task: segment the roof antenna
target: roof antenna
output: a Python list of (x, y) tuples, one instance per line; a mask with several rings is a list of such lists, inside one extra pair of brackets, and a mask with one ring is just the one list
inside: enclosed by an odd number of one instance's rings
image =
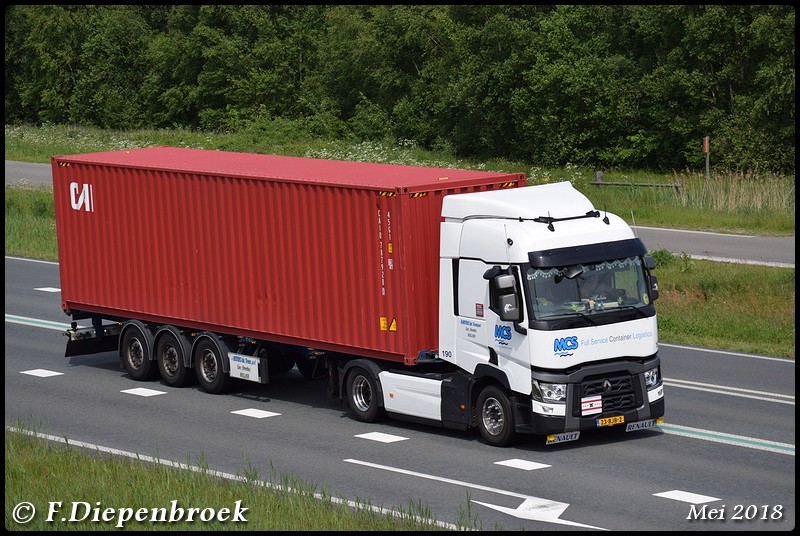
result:
[(631, 210), (632, 226), (635, 234), (638, 238), (638, 233), (636, 229), (635, 219), (634, 217), (633, 210)]
[(552, 233), (555, 230), (553, 225), (552, 218), (550, 215), (550, 213), (548, 210), (548, 219), (550, 220), (547, 227)]
[(607, 213), (607, 208), (604, 204), (604, 208), (605, 216), (602, 221), (606, 224), (609, 225), (610, 223)]

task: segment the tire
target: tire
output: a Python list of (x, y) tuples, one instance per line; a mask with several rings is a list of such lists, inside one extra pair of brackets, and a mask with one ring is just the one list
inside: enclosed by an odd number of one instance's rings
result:
[(478, 428), (483, 439), (492, 446), (505, 447), (512, 446), (516, 438), (516, 434), (513, 415), (510, 401), (502, 389), (494, 385), (489, 385), (482, 390), (478, 398), (477, 405)]
[(316, 380), (323, 379), (327, 376), (324, 365), (320, 359), (311, 359), (304, 355), (298, 355), (295, 360), (297, 368), (306, 380)]
[(168, 386), (181, 387), (187, 385), (192, 378), (191, 371), (186, 367), (184, 359), (184, 348), (177, 336), (170, 331), (165, 331), (157, 339), (155, 355), (161, 378)]
[(211, 339), (206, 337), (199, 341), (195, 347), (193, 358), (197, 381), (201, 388), (207, 392), (213, 394), (219, 394), (224, 392), (228, 383), (228, 377), (223, 368), (223, 357), (222, 352), (216, 343)]
[(271, 353), (267, 359), (267, 363), (269, 376), (277, 375), (286, 373), (293, 369), (295, 365), (295, 361), (293, 356), (290, 352), (283, 350), (279, 350)]
[(384, 414), (383, 408), (379, 407), (379, 392), (375, 381), (370, 373), (361, 367), (354, 367), (347, 377), (346, 392), (348, 404), (355, 419), (362, 422), (366, 422), (370, 423), (379, 421), (383, 418)]
[(131, 323), (126, 327), (121, 340), (120, 347), (120, 357), (125, 369), (132, 379), (139, 381), (147, 381), (155, 379), (158, 373), (157, 365), (151, 358), (151, 342), (149, 334), (145, 332), (145, 328), (136, 323)]

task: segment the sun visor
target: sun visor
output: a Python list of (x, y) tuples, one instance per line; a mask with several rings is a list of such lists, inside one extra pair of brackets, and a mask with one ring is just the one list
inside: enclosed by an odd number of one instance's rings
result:
[(647, 250), (642, 241), (638, 238), (624, 240), (576, 246), (531, 252), (529, 254), (529, 261), (532, 266), (538, 268), (545, 268), (567, 266), (582, 263), (589, 263), (604, 260), (640, 256), (646, 254)]

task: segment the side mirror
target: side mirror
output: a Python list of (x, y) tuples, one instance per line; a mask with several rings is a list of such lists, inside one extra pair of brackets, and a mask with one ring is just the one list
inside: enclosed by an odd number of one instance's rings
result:
[(506, 294), (499, 297), (499, 316), (502, 321), (517, 322), (521, 320), (519, 307), (517, 302), (517, 298), (516, 294)]
[(657, 277), (653, 275), (649, 275), (648, 278), (649, 286), (649, 290), (651, 301), (655, 301), (659, 296), (659, 292), (658, 288)]
[(496, 288), (500, 291), (508, 291), (512, 292), (515, 291), (516, 283), (514, 276), (509, 274), (505, 274), (496, 276), (494, 280)]
[(655, 263), (654, 259), (650, 256), (645, 254), (644, 259), (644, 267), (648, 270), (653, 270), (655, 267)]

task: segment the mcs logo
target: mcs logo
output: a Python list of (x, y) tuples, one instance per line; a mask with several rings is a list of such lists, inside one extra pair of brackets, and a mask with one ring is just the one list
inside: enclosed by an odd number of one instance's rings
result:
[(571, 351), (577, 349), (579, 345), (577, 340), (577, 336), (570, 337), (566, 337), (559, 339), (554, 339), (554, 352), (556, 356), (561, 357), (567, 357), (573, 355)]
[(512, 337), (511, 327), (507, 326), (497, 325), (495, 327), (495, 339), (498, 344), (502, 345), (507, 346)]
[(93, 193), (93, 189), (92, 185), (88, 184), (79, 185), (76, 181), (75, 182), (70, 183), (70, 196), (71, 206), (73, 210), (84, 210), (88, 212), (94, 212)]

